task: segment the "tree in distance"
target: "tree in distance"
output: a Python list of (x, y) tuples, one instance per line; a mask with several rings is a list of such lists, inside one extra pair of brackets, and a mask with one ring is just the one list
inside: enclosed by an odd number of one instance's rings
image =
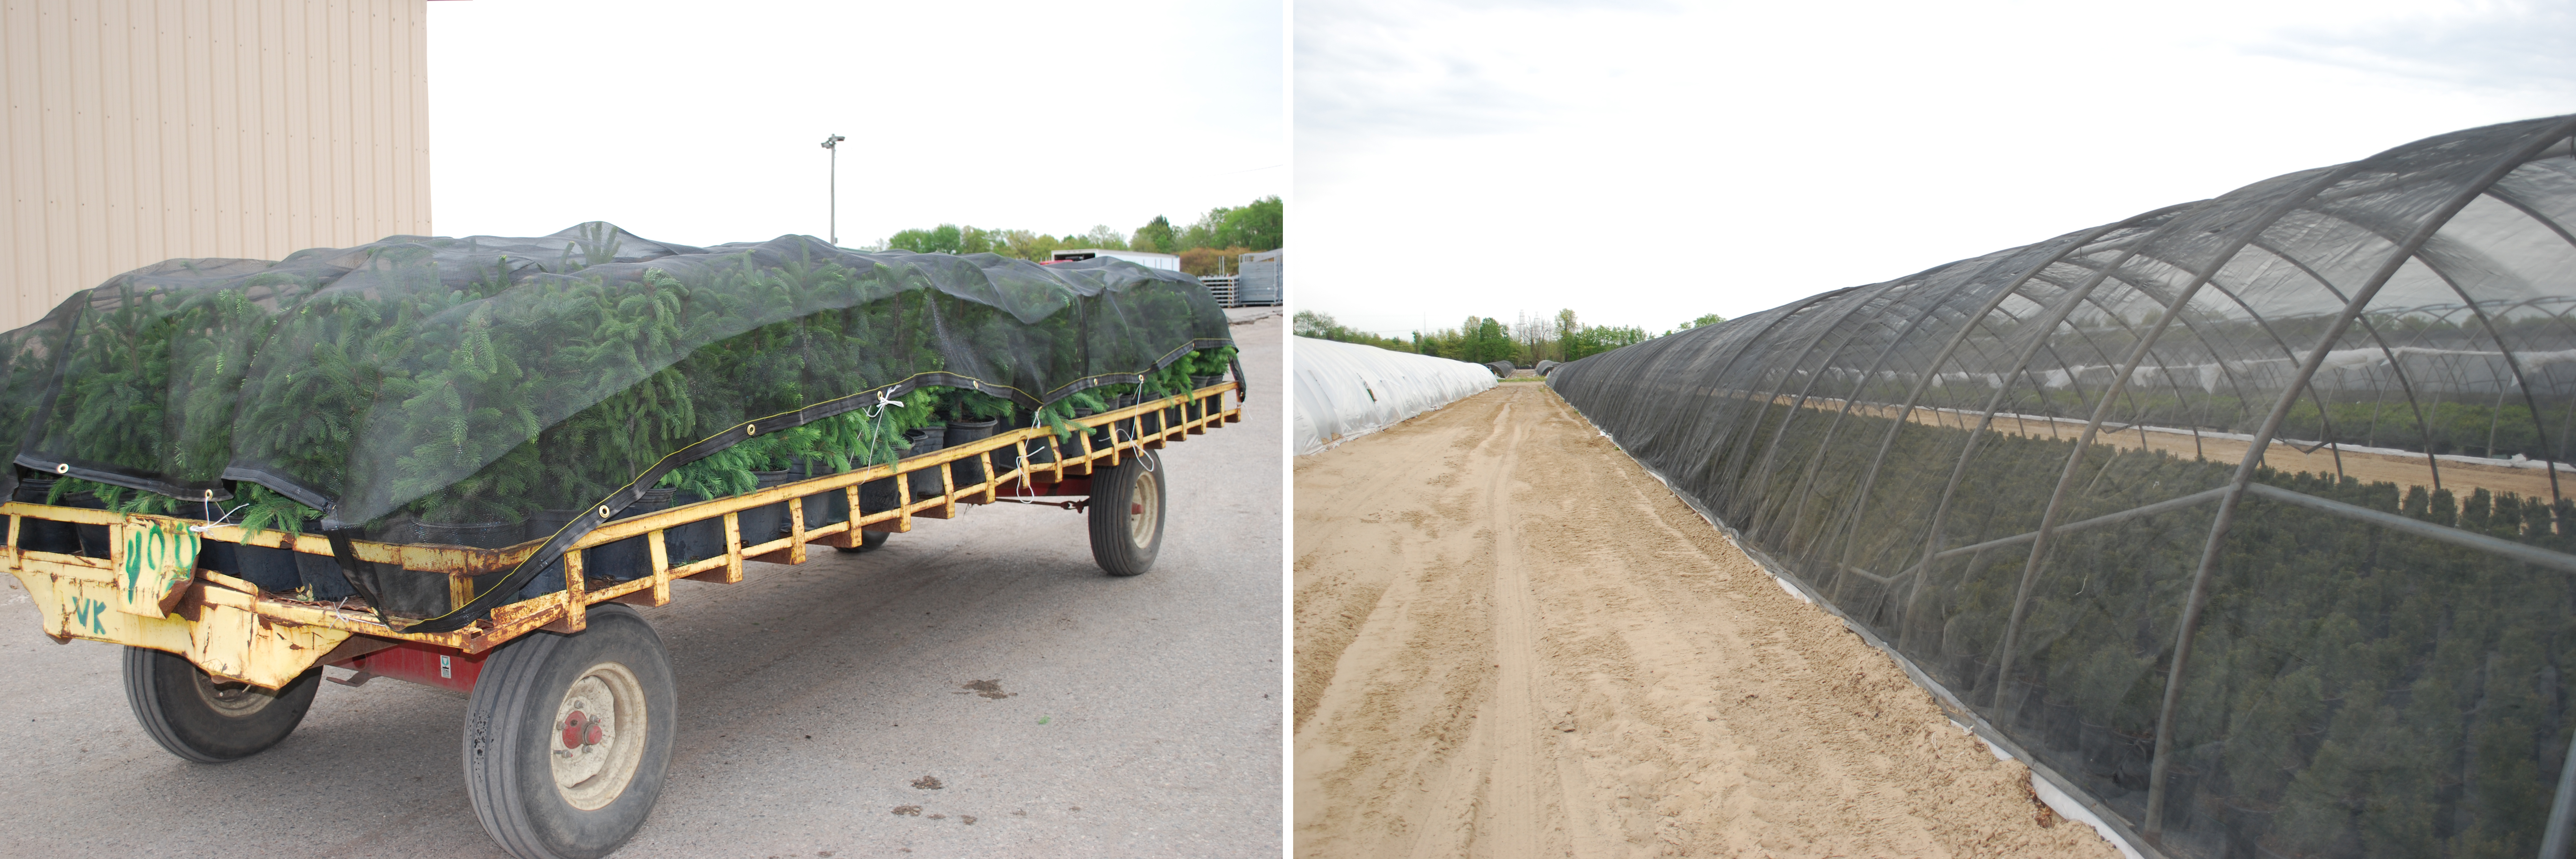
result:
[(1055, 250), (1073, 248), (1144, 251), (1179, 255), (1183, 272), (1201, 277), (1234, 271), (1231, 259), (1244, 254), (1279, 249), (1284, 235), (1284, 210), (1281, 198), (1271, 195), (1241, 207), (1220, 207), (1209, 210), (1186, 228), (1175, 227), (1166, 216), (1158, 215), (1130, 235), (1100, 224), (1085, 231), (1057, 236), (1016, 229), (989, 229), (953, 224), (903, 230), (860, 250), (959, 254), (992, 253), (1039, 262), (1050, 261)]
[(1404, 341), (1348, 328), (1340, 324), (1329, 314), (1311, 310), (1299, 310), (1292, 318), (1293, 333), (1297, 336), (1331, 340), (1379, 347), (1393, 351), (1412, 352), (1413, 348)]
[[(1586, 326), (1572, 309), (1564, 309), (1549, 317), (1533, 317), (1523, 314), (1514, 325), (1502, 323), (1500, 319), (1471, 315), (1457, 328), (1413, 331), (1410, 342), (1344, 327), (1329, 314), (1313, 310), (1299, 310), (1294, 317), (1295, 334), (1478, 363), (1506, 360), (1525, 367), (1544, 359), (1570, 361), (1644, 341), (1654, 336), (1637, 326)], [(1712, 313), (1692, 321), (1686, 328), (1719, 324), (1724, 318)]]
[(1136, 230), (1130, 244), (1132, 250), (1170, 253), (1179, 247), (1179, 233), (1164, 216), (1158, 215), (1149, 222)]

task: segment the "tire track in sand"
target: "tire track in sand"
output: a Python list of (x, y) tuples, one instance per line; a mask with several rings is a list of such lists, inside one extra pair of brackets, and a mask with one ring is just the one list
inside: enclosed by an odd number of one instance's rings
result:
[[(1298, 463), (1298, 699), (1317, 702), (1296, 729), (1295, 853), (1311, 857), (1404, 855), (2111, 856), (2111, 848), (2080, 826), (2043, 828), (2026, 793), (2027, 772), (1961, 735), (1899, 670), (1815, 608), (1796, 600), (1542, 387), (1515, 383)], [(1341, 648), (1315, 613), (1352, 618), (1358, 628)], [(1349, 603), (1361, 592), (1375, 598), (1364, 610)]]
[[(1539, 802), (1542, 781), (1564, 787), (1563, 773), (1553, 771), (1561, 756), (1542, 764), (1538, 678), (1542, 671), (1534, 642), (1539, 623), (1532, 601), (1530, 575), (1521, 548), (1513, 500), (1527, 426), (1514, 420), (1515, 404), (1509, 400), (1494, 413), (1492, 430), (1476, 452), (1487, 461), (1482, 500), (1483, 526), (1490, 533), (1493, 577), (1490, 586), (1494, 608), (1495, 692), (1482, 721), (1490, 728), (1483, 737), (1493, 771), (1487, 782), (1482, 827), (1491, 834), (1490, 855), (1535, 856), (1545, 853), (1544, 837), (1551, 829)], [(1418, 859), (1441, 855), (1427, 841), (1417, 841), (1413, 854)], [(1560, 813), (1569, 806), (1560, 799), (1552, 806)]]

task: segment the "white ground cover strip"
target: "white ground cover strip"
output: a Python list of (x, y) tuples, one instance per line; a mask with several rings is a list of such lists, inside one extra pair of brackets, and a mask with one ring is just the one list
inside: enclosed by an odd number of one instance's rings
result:
[(1292, 340), (1293, 389), (1293, 437), (1298, 456), (1316, 454), (1351, 438), (1373, 432), (1495, 386), (1499, 382), (1491, 369), (1477, 364), (1313, 338), (1297, 337)]
[[(2138, 850), (2127, 843), (2098, 815), (2034, 770), (2030, 781), (2035, 795), (2061, 817), (2087, 824), (2128, 859), (2144, 859)], [(1955, 721), (1967, 734), (1976, 735), (1994, 757), (1999, 760), (2015, 760), (2015, 756), (1980, 735), (1972, 727)]]

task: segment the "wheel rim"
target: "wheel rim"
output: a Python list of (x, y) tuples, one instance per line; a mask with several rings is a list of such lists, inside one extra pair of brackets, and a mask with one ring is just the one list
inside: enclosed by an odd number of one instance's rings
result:
[(1152, 545), (1160, 515), (1160, 500), (1159, 475), (1154, 472), (1147, 471), (1138, 473), (1131, 496), (1129, 527), (1132, 544), (1140, 548)]
[(617, 799), (638, 770), (647, 736), (648, 717), (641, 685), (632, 671), (620, 663), (605, 662), (590, 667), (567, 688), (546, 739), (555, 784), (563, 798), (578, 810), (591, 811), (605, 807)]
[(220, 681), (190, 665), (190, 671), (197, 693), (214, 712), (227, 718), (246, 718), (260, 712), (276, 701), (275, 695), (242, 682)]

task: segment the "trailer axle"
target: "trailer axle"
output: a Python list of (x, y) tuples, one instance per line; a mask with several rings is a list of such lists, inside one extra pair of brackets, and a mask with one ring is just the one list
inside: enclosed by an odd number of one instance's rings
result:
[(1083, 512), (1091, 500), (1087, 498), (1076, 499), (1058, 502), (1038, 501), (1004, 497), (997, 497), (995, 501), (1002, 502), (1028, 504), (1042, 506), (1055, 506), (1065, 510), (1076, 512)]

